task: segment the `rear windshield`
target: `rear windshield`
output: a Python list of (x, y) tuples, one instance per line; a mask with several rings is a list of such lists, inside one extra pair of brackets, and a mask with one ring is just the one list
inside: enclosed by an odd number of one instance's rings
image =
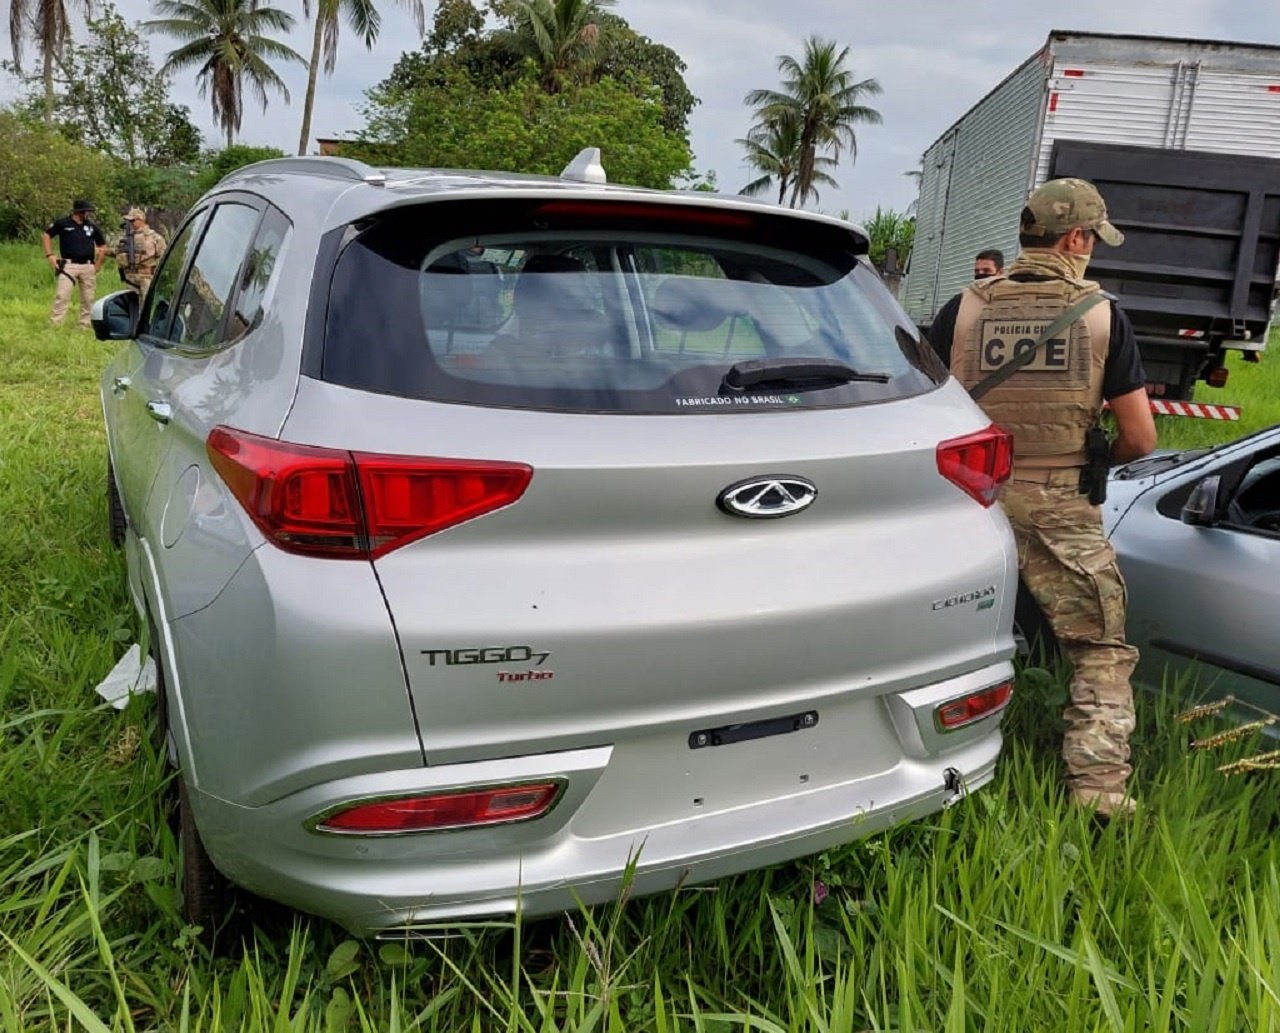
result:
[(349, 231), (332, 270), (320, 371), (323, 379), (371, 391), (448, 402), (567, 411), (673, 413), (835, 406), (882, 401), (931, 390), (947, 375), (874, 273), (852, 254), (853, 238), (840, 229), (777, 216), (708, 208), (584, 202), (457, 202), (394, 210)]

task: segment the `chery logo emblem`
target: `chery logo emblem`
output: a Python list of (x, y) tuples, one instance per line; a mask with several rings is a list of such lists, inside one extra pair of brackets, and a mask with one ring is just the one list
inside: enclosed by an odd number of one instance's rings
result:
[(805, 478), (784, 475), (753, 478), (731, 485), (723, 490), (717, 498), (717, 506), (728, 515), (751, 519), (770, 519), (792, 515), (809, 507), (815, 500), (818, 494), (816, 486)]

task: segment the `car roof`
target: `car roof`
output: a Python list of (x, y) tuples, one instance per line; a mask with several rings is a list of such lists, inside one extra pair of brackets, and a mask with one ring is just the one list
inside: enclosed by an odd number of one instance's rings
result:
[(861, 252), (867, 247), (867, 234), (860, 226), (825, 214), (785, 208), (760, 198), (701, 191), (661, 190), (568, 178), (583, 158), (581, 153), (559, 177), (498, 171), (393, 167), (376, 167), (354, 159), (336, 156), (305, 156), (271, 159), (244, 166), (224, 176), (211, 193), (248, 188), (271, 198), (292, 199), (281, 206), (287, 210), (298, 206), (298, 189), (305, 181), (306, 205), (342, 200), (343, 217), (348, 219), (399, 206), (438, 200), (482, 199), (488, 197), (521, 198), (558, 197), (620, 200), (759, 212), (837, 227), (853, 235)]

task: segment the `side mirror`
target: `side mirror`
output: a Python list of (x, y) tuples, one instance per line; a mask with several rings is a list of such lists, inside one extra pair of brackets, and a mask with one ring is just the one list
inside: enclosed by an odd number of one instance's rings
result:
[(1180, 520), (1188, 525), (1209, 527), (1216, 525), (1221, 478), (1217, 475), (1211, 475), (1198, 482), (1180, 512)]
[(140, 297), (135, 290), (123, 290), (115, 292), (97, 300), (92, 307), (91, 320), (96, 337), (100, 340), (126, 340), (136, 337), (140, 312)]

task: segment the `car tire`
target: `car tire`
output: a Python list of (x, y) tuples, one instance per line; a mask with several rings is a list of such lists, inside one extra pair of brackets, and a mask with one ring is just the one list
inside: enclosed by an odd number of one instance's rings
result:
[(235, 904), (235, 893), (232, 885), (213, 863), (202, 841), (195, 823), (185, 778), (178, 774), (178, 813), (182, 881), (181, 883), (183, 916), (190, 925), (201, 927), (199, 942), (212, 949), (218, 936), (231, 922)]
[(112, 545), (118, 548), (123, 546), (125, 541), (127, 528), (127, 520), (119, 494), (114, 473), (113, 464), (108, 459), (107, 476), (107, 502), (109, 539)]

